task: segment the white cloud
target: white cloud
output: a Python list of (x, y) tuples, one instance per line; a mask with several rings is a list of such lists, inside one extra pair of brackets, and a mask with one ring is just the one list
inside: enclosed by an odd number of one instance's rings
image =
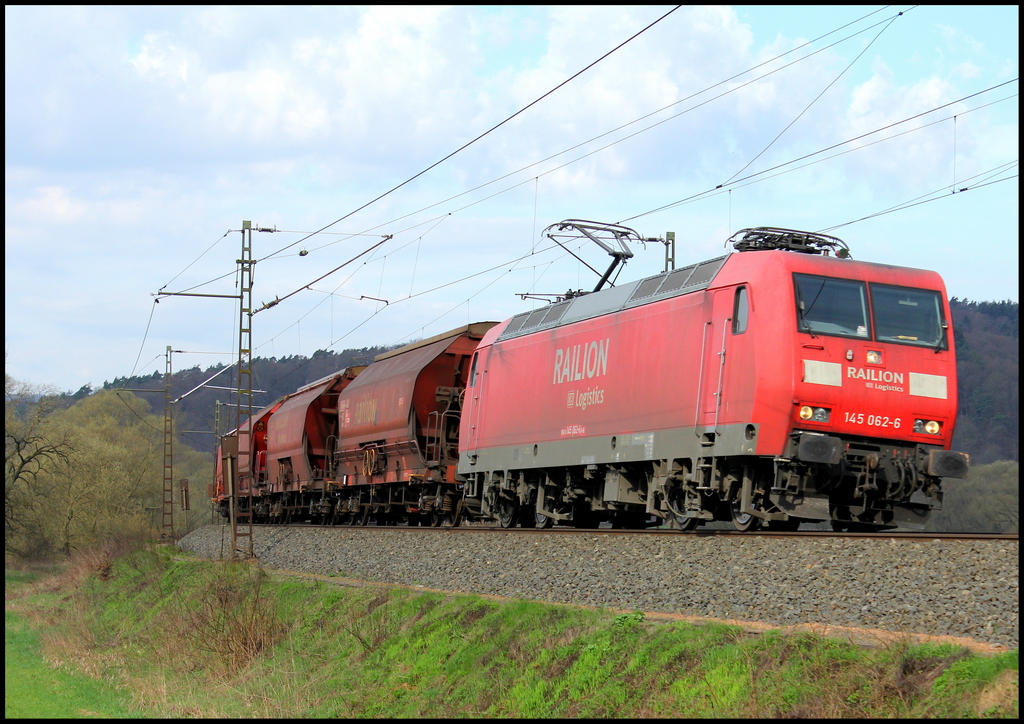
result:
[(22, 201), (14, 206), (13, 211), (15, 215), (42, 220), (47, 222), (67, 225), (77, 223), (86, 217), (87, 211), (87, 204), (72, 197), (69, 190), (60, 186), (49, 186), (35, 189), (35, 197)]
[(168, 33), (147, 33), (143, 38), (138, 54), (130, 59), (130, 63), (143, 78), (159, 78), (172, 84), (188, 82), (188, 67), (189, 63), (187, 51), (171, 42)]

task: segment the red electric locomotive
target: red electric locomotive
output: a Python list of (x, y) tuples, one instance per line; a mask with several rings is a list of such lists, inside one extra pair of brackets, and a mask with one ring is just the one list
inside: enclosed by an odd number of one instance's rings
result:
[(735, 253), (520, 314), (488, 331), (473, 357), (461, 423), (459, 470), (466, 496), (482, 517), (498, 519), (502, 526), (595, 525), (603, 519), (624, 527), (642, 527), (655, 518), (672, 520), (685, 530), (709, 520), (731, 520), (738, 530), (750, 530), (766, 522), (771, 528), (794, 529), (803, 521), (831, 521), (834, 529), (921, 527), (929, 511), (941, 505), (941, 477), (966, 477), (968, 456), (950, 450), (957, 408), (955, 356), (947, 297), (941, 278), (935, 272), (853, 261), (842, 241), (825, 235), (781, 229), (747, 229), (733, 237)]

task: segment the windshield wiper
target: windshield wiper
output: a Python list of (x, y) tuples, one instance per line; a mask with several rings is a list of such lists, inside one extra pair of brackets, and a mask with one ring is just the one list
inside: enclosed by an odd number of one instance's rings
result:
[(805, 316), (805, 306), (803, 300), (798, 300), (798, 314), (802, 331), (807, 331), (813, 339), (817, 338), (810, 326)]
[(946, 342), (947, 336), (948, 324), (944, 319), (940, 324), (941, 330), (936, 344), (933, 350), (937, 353), (941, 352)]

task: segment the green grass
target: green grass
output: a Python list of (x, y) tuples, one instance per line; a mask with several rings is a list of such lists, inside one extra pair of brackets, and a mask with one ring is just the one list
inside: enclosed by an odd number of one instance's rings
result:
[(134, 717), (126, 703), (124, 694), (108, 681), (96, 680), (79, 673), (73, 673), (48, 665), (40, 654), (39, 636), (18, 616), (5, 611), (5, 718), (40, 718), (53, 719), (76, 718), (125, 718)]
[[(426, 717), (544, 718), (621, 717), (1017, 717), (1017, 651), (989, 658), (950, 647), (895, 645), (879, 650), (863, 649), (839, 640), (774, 632), (752, 636), (733, 626), (651, 622), (641, 613), (619, 613), (545, 604), (374, 586), (360, 588), (298, 578), (276, 578), (252, 564), (216, 564), (189, 558), (175, 559), (166, 549), (137, 552), (116, 560), (92, 562), (93, 575), (74, 577), (15, 602), (18, 612), (47, 632), (41, 643), (48, 657), (67, 661), (106, 680), (116, 680), (132, 693), (131, 703), (148, 716), (421, 718)], [(13, 690), (18, 706), (34, 706), (27, 683)], [(115, 709), (93, 708), (83, 700), (67, 707), (118, 716)], [(8, 636), (30, 637), (30, 631), (8, 624)], [(32, 651), (27, 637), (18, 650)]]

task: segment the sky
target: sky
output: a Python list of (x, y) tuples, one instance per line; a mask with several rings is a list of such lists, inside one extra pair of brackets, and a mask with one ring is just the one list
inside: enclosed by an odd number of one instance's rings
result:
[[(1007, 6), (455, 7), (5, 7), (5, 366), (16, 380), (71, 391), (134, 374), (163, 373), (168, 345), (174, 370), (234, 361), (238, 344), (238, 300), (217, 297), (155, 296), (159, 291), (234, 296), (243, 220), (270, 231), (252, 235), (254, 303), (281, 302), (252, 316), (253, 355), (275, 357), (409, 342), (477, 321), (506, 319), (568, 289), (592, 289), (611, 258), (590, 242), (558, 248), (543, 230), (566, 218), (628, 225), (646, 239), (675, 232), (677, 267), (728, 253), (727, 237), (744, 228), (773, 225), (842, 237), (858, 260), (937, 270), (951, 295), (977, 301), (1018, 299), (1018, 7)], [(634, 245), (620, 283), (663, 271), (666, 246), (655, 241)]]

